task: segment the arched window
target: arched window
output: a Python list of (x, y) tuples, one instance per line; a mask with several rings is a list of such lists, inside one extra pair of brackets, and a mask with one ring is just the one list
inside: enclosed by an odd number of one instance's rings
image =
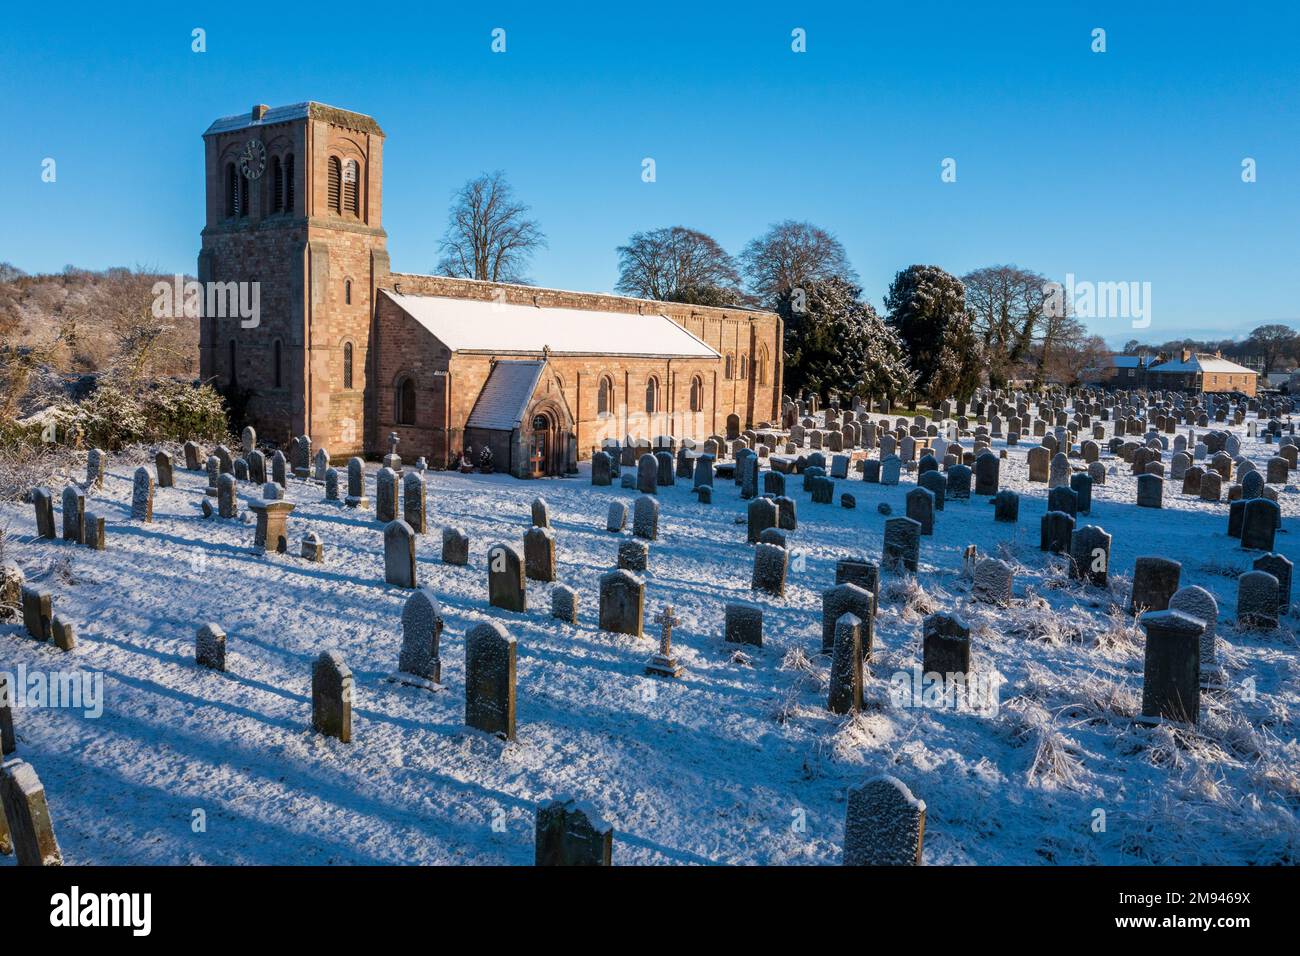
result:
[(280, 340), (276, 339), (273, 344), (272, 366), (272, 371), (273, 387), (278, 388), (282, 387), (282, 345)]
[(345, 342), (343, 349), (343, 389), (353, 389), (353, 344), (350, 342)]
[(693, 377), (691, 381), (690, 400), (690, 410), (693, 412), (699, 412), (703, 411), (704, 403), (704, 388), (702, 378), (698, 375)]
[(349, 305), (352, 304), (352, 279), (346, 279), (345, 282), (344, 294), (345, 304)]
[(283, 171), (280, 159), (277, 155), (271, 159), (271, 174), (270, 178), (271, 198), (271, 210), (277, 213), (283, 211), (284, 206), (283, 179)]
[(597, 406), (597, 413), (600, 418), (612, 414), (614, 393), (613, 381), (607, 376), (602, 376), (599, 380)]
[(739, 376), (742, 381), (748, 378), (748, 356), (742, 355), (740, 359), (740, 372)]
[(416, 389), (413, 381), (410, 377), (401, 379), (396, 389), (395, 400), (395, 418), (397, 424), (414, 425), (416, 416)]
[(734, 376), (734, 356), (729, 353), (725, 356), (724, 367), (724, 379), (731, 380)]
[(756, 374), (757, 381), (759, 385), (767, 385), (767, 375), (768, 353), (766, 346), (762, 346), (760, 350), (759, 356), (757, 361)]
[(646, 403), (645, 412), (653, 414), (659, 410), (659, 383), (657, 378), (652, 376), (648, 381), (646, 387)]
[(327, 200), (329, 209), (337, 213), (341, 213), (341, 166), (338, 158), (331, 156), (328, 162), (328, 193)]
[(343, 205), (346, 212), (354, 216), (359, 216), (359, 172), (358, 163), (354, 160), (348, 160), (343, 170)]
[(235, 163), (227, 163), (225, 178), (226, 191), (225, 196), (225, 217), (230, 218), (236, 218), (239, 214), (238, 181)]
[(250, 202), (250, 182), (247, 176), (240, 173), (238, 176), (239, 187), (238, 192), (238, 214), (240, 218), (246, 218), (249, 216)]
[(228, 346), (229, 359), (228, 374), (228, 379), (231, 385), (237, 384), (237, 362), (236, 343), (234, 339), (230, 339)]
[(290, 213), (294, 212), (295, 204), (294, 163), (294, 156), (290, 153), (285, 156), (283, 167), (284, 186), (284, 211)]

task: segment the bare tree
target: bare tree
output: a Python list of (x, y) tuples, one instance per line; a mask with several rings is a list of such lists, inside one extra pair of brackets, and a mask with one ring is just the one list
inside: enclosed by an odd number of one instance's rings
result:
[(1245, 343), (1262, 357), (1263, 367), (1262, 372), (1266, 375), (1270, 373), (1279, 360), (1296, 354), (1300, 338), (1295, 331), (1283, 324), (1267, 324), (1254, 328)]
[(751, 292), (758, 301), (771, 306), (783, 294), (800, 285), (837, 278), (856, 285), (856, 277), (843, 246), (831, 233), (811, 223), (786, 220), (775, 224), (762, 236), (751, 241), (742, 252), (740, 258)]
[(516, 200), (503, 172), (498, 171), (469, 180), (454, 195), (447, 230), (440, 244), (441, 257), (436, 267), (438, 274), (498, 282), (524, 283), (527, 264), (537, 250), (546, 246), (546, 240), (537, 222), (527, 218), (528, 206)]
[(1043, 332), (1046, 324), (1044, 314), (1046, 276), (1013, 265), (996, 265), (975, 270), (961, 278), (966, 290), (966, 305), (975, 316), (975, 329), (984, 346), (990, 385), (1002, 388), (1029, 355), (1036, 336)]
[[(106, 277), (109, 287), (105, 306), (107, 323), (115, 341), (115, 354), (109, 370), (110, 374), (131, 389), (135, 389), (167, 368), (192, 365), (192, 352), (185, 347), (179, 324), (187, 320), (181, 315), (155, 315), (153, 286), (159, 279), (155, 271), (138, 270), (115, 270)], [(75, 346), (75, 317), (65, 327), (63, 335), (67, 337), (69, 327), (74, 337), (70, 344)]]
[(620, 273), (615, 289), (624, 294), (666, 301), (701, 303), (739, 300), (740, 277), (734, 260), (710, 235), (686, 227), (674, 226), (633, 234), (626, 245), (618, 247)]

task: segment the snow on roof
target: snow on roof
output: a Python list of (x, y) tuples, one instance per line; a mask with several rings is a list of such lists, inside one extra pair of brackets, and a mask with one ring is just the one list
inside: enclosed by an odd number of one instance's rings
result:
[(1195, 354), (1186, 361), (1171, 360), (1153, 365), (1149, 371), (1160, 373), (1180, 373), (1199, 372), (1242, 374), (1256, 374), (1253, 370), (1226, 359), (1206, 354)]
[(418, 323), (454, 351), (476, 351), (502, 354), (541, 353), (547, 346), (552, 353), (568, 354), (718, 358), (719, 353), (663, 314), (643, 314), (524, 305), (494, 301), (383, 292)]
[(535, 389), (545, 363), (541, 361), (512, 361), (495, 362), (466, 423), (466, 428), (479, 428), (493, 430), (512, 430), (520, 426), (528, 403)]
[(207, 136), (247, 128), (264, 126), (312, 117), (329, 121), (341, 126), (383, 134), (376, 121), (366, 115), (312, 101), (269, 108), (260, 119), (254, 119), (251, 110), (215, 120), (202, 135)]

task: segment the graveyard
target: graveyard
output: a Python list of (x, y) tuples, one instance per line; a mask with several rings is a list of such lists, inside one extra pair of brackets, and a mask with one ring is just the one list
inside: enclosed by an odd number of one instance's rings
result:
[(1296, 864), (1298, 855), (1300, 661), (1291, 568), (1296, 560), (1297, 440), (1289, 403), (1076, 391), (1037, 396), (986, 393), (926, 417), (875, 402), (785, 402), (782, 422), (696, 444), (665, 438), (606, 447), (571, 477), (538, 479), (427, 469), (392, 450), (383, 461), (335, 461), (304, 437), (282, 451), (258, 443), (88, 452), (85, 473), (0, 507), (6, 537), (2, 668), (25, 694), (41, 675), (102, 675), (101, 700), (54, 707), (16, 693), (5, 717), (5, 759), (25, 761), (4, 789), (11, 820), (41, 786), (48, 815), (29, 852), (76, 864), (532, 864), (592, 856), (615, 865), (832, 865), (867, 862), (945, 865)]

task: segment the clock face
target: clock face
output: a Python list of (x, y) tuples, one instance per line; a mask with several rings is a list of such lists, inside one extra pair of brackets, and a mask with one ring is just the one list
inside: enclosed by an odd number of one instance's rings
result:
[(255, 180), (261, 176), (265, 168), (267, 155), (264, 145), (257, 139), (251, 139), (246, 145), (239, 159), (240, 172), (251, 180)]

